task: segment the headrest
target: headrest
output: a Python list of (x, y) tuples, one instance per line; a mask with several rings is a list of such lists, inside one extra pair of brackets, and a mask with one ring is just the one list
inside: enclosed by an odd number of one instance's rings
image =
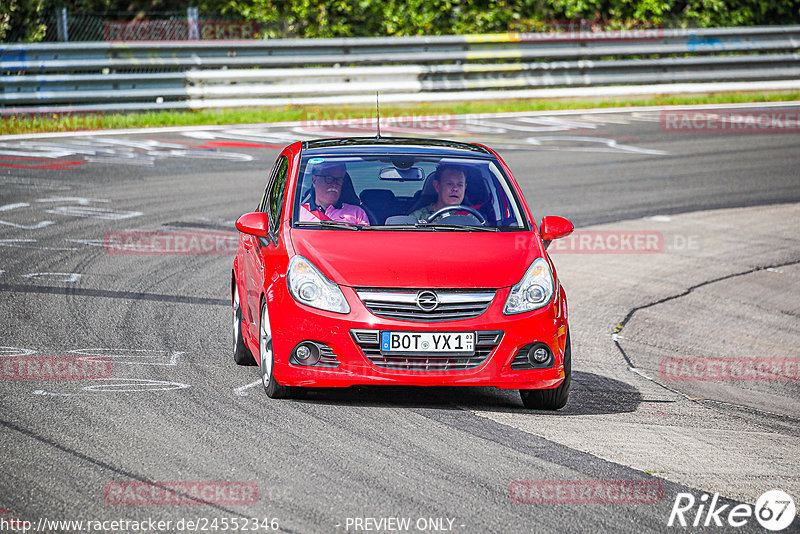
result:
[(465, 196), (471, 205), (483, 204), (490, 199), (490, 193), (486, 183), (482, 176), (474, 169), (469, 169), (466, 173), (466, 192)]
[(384, 189), (366, 189), (361, 192), (360, 197), (362, 202), (370, 204), (384, 204), (394, 203), (396, 199), (395, 195), (392, 191)]
[(360, 205), (360, 200), (356, 193), (349, 173), (345, 173), (344, 179), (341, 192), (340, 199), (341, 202), (354, 205)]

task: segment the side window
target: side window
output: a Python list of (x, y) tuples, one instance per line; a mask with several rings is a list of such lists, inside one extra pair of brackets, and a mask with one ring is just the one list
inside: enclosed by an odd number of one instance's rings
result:
[(279, 158), (275, 163), (268, 176), (267, 183), (264, 193), (256, 211), (261, 212), (266, 212), (267, 204), (267, 200), (269, 192), (269, 188), (271, 184), (277, 168), (278, 168), (278, 164), (281, 158)]
[(269, 216), (271, 229), (277, 229), (282, 213), (282, 209), (285, 189), (288, 173), (288, 157), (282, 156), (276, 164), (276, 168), (273, 179), (267, 191), (266, 198), (267, 201), (266, 210)]

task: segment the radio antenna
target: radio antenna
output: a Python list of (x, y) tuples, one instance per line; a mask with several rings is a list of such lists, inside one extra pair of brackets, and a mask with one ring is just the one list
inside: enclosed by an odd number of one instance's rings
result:
[(380, 139), (381, 138), (380, 131), (380, 120), (379, 99), (379, 93), (380, 92), (376, 91), (376, 98), (377, 120), (377, 132), (376, 139)]

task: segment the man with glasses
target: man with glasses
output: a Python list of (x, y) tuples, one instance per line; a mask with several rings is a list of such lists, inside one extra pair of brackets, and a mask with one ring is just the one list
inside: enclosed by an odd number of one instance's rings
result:
[(366, 213), (361, 207), (339, 201), (346, 176), (346, 168), (343, 163), (323, 162), (314, 165), (312, 169), (312, 187), (308, 201), (301, 204), (300, 213), (300, 221), (309, 221), (324, 220), (348, 222), (363, 225), (369, 225), (369, 219)]

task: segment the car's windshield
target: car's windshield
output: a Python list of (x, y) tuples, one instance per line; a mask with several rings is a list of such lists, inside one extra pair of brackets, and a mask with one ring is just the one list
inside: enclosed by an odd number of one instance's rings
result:
[(293, 216), (293, 225), (343, 230), (373, 228), (397, 230), (519, 230), (527, 227), (519, 203), (504, 173), (495, 161), (487, 158), (441, 157), (396, 154), (370, 155), (305, 156), (301, 160)]

